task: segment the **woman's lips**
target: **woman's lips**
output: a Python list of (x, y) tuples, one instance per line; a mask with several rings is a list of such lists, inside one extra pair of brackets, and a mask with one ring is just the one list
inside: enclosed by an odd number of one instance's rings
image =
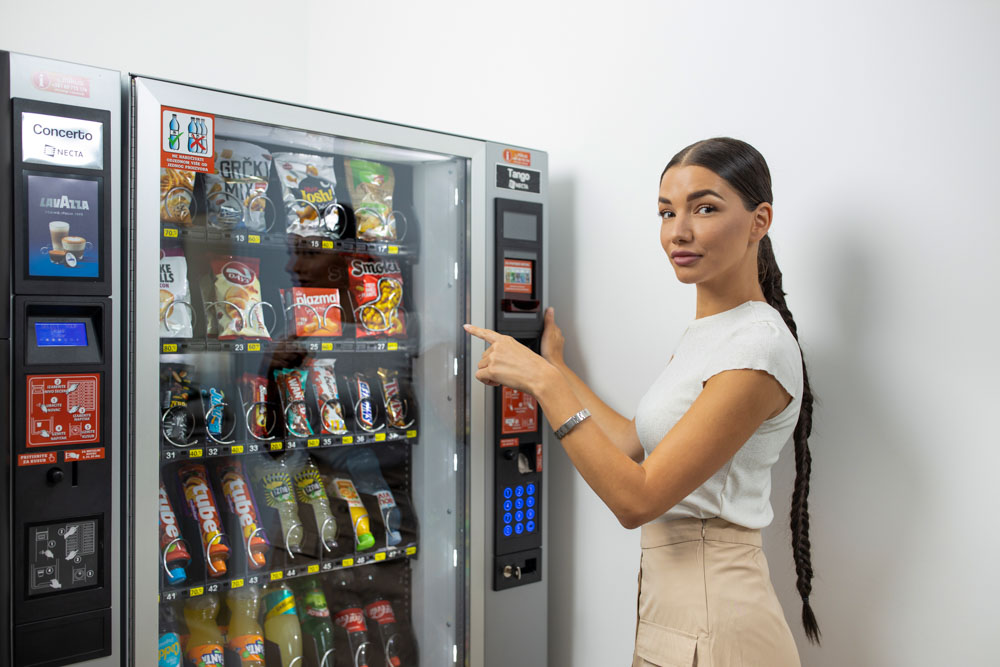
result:
[(685, 266), (690, 265), (698, 261), (702, 257), (699, 255), (678, 255), (673, 258), (675, 263), (681, 266)]

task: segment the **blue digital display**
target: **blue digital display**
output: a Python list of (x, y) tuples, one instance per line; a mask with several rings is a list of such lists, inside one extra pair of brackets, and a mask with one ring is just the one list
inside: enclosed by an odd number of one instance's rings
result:
[(36, 340), (38, 347), (86, 347), (88, 343), (86, 324), (82, 322), (35, 322)]

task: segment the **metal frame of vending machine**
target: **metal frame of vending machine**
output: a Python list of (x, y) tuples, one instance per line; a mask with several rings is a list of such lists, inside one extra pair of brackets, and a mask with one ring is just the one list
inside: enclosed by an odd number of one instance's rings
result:
[[(407, 600), (423, 665), (463, 664), (484, 667), (547, 664), (546, 502), (544, 420), (528, 396), (508, 411), (507, 395), (485, 387), (472, 377), (484, 345), (460, 331), (462, 320), (511, 334), (537, 349), (546, 297), (547, 219), (547, 154), (538, 151), (149, 78), (132, 75), (123, 77), (130, 119), (128, 279), (130, 312), (128, 409), (132, 417), (128, 483), (129, 600), (126, 656), (130, 664), (140, 665), (157, 650), (158, 601), (220, 592), (253, 583), (238, 574), (216, 580), (187, 581), (182, 587), (162, 587), (164, 560), (156, 527), (160, 507), (156, 491), (164, 462), (197, 457), (209, 463), (217, 449), (199, 446), (178, 452), (162, 445), (159, 379), (164, 356), (202, 349), (236, 350), (231, 342), (166, 340), (156, 330), (164, 309), (157, 295), (157, 256), (164, 238), (183, 239), (189, 231), (162, 223), (160, 169), (166, 166), (166, 119), (173, 110), (202, 130), (226, 126), (230, 140), (260, 137), (260, 143), (309, 149), (314, 141), (331, 155), (426, 157), (413, 177), (414, 206), (454, 222), (458, 255), (435, 241), (429, 223), (419, 243), (420, 278), (406, 283), (422, 309), (418, 318), (422, 345), (412, 368), (425, 387), (418, 393), (419, 430), (396, 435), (414, 446), (406, 468), (412, 480), (412, 507), (420, 522), (419, 543), (402, 552), (380, 550), (381, 560), (399, 559), (409, 567)], [(406, 253), (406, 247), (335, 238), (316, 246), (318, 252), (368, 252), (380, 258)], [(268, 443), (266, 451), (333, 451), (349, 439), (287, 438)], [(431, 318), (438, 293), (457, 296), (455, 331), (445, 330)], [(380, 558), (364, 556), (317, 560), (308, 571), (337, 573)], [(461, 162), (460, 185), (441, 193), (427, 186), (439, 171)], [(267, 233), (222, 232), (221, 239), (243, 248), (272, 242)], [(458, 413), (458, 429), (451, 431), (423, 415), (438, 403)], [(294, 580), (304, 572), (286, 564), (266, 573), (265, 581)], [(522, 422), (504, 427), (511, 409)], [(331, 341), (331, 350), (362, 350)], [(517, 512), (531, 509), (534, 519), (514, 518)]]
[(16, 665), (119, 664), (121, 659), (120, 461), (122, 434), (120, 341), (121, 103), (119, 72), (14, 53), (0, 52), (0, 247), (0, 291), (9, 300), (0, 311), (0, 423), (5, 465), (0, 491), (0, 663)]

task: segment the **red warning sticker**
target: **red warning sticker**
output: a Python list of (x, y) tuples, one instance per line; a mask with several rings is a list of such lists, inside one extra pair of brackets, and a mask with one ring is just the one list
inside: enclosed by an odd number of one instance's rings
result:
[(500, 448), (504, 448), (515, 447), (519, 445), (519, 439), (515, 437), (516, 438), (502, 438), (500, 441)]
[(503, 158), (505, 162), (522, 166), (531, 166), (531, 152), (512, 149), (505, 149), (503, 153)]
[(186, 171), (214, 173), (214, 155), (215, 117), (211, 114), (163, 106), (161, 110), (161, 167)]
[(536, 444), (536, 472), (542, 472), (543, 468), (543, 453), (542, 444)]
[(18, 455), (18, 459), (17, 466), (26, 466), (50, 464), (54, 464), (58, 462), (57, 452), (40, 452), (38, 453), (30, 453)]
[(26, 447), (43, 447), (95, 443), (100, 440), (100, 376), (96, 374), (71, 374), (67, 375), (27, 375), (27, 396)]
[(505, 386), (502, 389), (502, 434), (509, 434), (534, 432), (538, 430), (538, 413), (537, 404), (533, 396)]
[(63, 454), (65, 462), (100, 460), (105, 459), (105, 448), (101, 447), (96, 447), (92, 448), (71, 450), (64, 450)]

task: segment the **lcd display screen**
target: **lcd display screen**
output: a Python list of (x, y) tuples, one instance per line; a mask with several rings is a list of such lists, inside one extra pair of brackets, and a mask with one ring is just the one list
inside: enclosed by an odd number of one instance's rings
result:
[(506, 211), (503, 215), (503, 234), (504, 238), (508, 239), (528, 241), (537, 241), (537, 217), (533, 215), (518, 212)]
[(82, 322), (35, 322), (36, 344), (40, 347), (86, 347), (88, 343), (86, 324)]

